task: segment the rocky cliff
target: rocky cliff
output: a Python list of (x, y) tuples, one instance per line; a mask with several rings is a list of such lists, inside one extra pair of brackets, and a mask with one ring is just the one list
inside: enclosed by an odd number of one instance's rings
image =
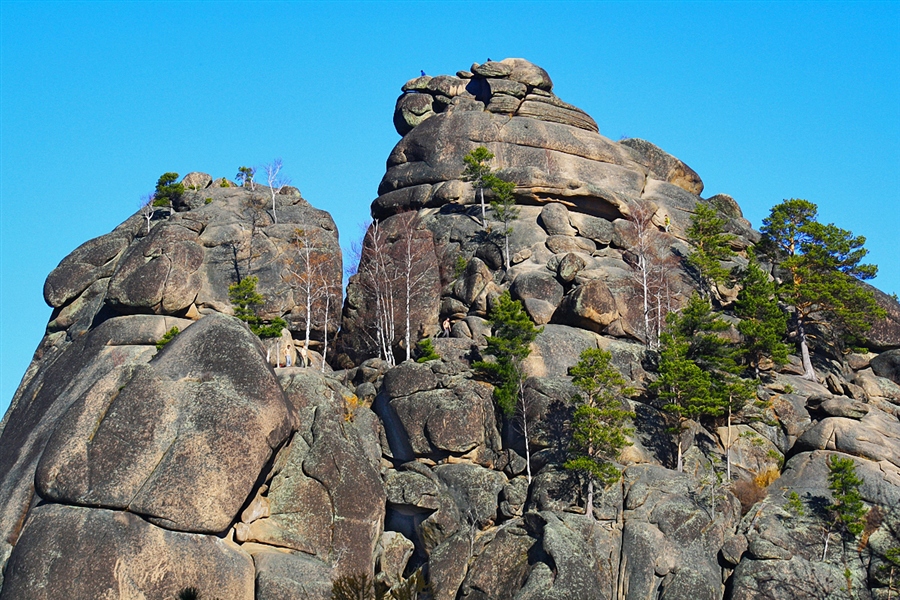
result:
[[(656, 375), (652, 335), (636, 286), (638, 225), (651, 227), (665, 266), (665, 308), (676, 310), (698, 285), (682, 259), (692, 251), (685, 235), (698, 202), (715, 207), (726, 219), (738, 265), (758, 237), (729, 196), (701, 197), (703, 182), (690, 167), (647, 141), (605, 139), (590, 116), (556, 97), (548, 73), (523, 59), (506, 59), (447, 76), (417, 78), (404, 84), (393, 118), (401, 139), (391, 154), (371, 212), (376, 221), (347, 290), (340, 328), (304, 297), (304, 265), (315, 263), (318, 287), (341, 286), (340, 251), (333, 221), (290, 188), (239, 187), (198, 173), (185, 178), (188, 191), (172, 210), (161, 208), (147, 222), (137, 214), (110, 233), (76, 248), (48, 277), (44, 297), (55, 311), (0, 430), (0, 598), (170, 598), (190, 586), (210, 599), (330, 598), (332, 579), (366, 572), (386, 587), (396, 586), (421, 567), (435, 599), (770, 598), (887, 598), (892, 579), (888, 551), (900, 544), (900, 305), (878, 292), (888, 315), (862, 340), (869, 352), (845, 354), (823, 343), (813, 348), (819, 382), (804, 380), (796, 356), (780, 369), (764, 364), (754, 406), (725, 423), (691, 423), (679, 433), (687, 468), (676, 472), (671, 424), (646, 388)], [(585, 348), (611, 350), (614, 365), (636, 389), (633, 443), (621, 456), (622, 480), (599, 493), (588, 519), (579, 487), (561, 465), (573, 387), (569, 371)], [(472, 372), (491, 329), (486, 317), (497, 296), (508, 289), (542, 330), (532, 346), (525, 389), (534, 426), (528, 437), (495, 407), (491, 387)], [(842, 547), (836, 536), (823, 560), (830, 456), (853, 456), (868, 517), (863, 535)], [(463, 176), (465, 154), (482, 145), (490, 150), (497, 175), (514, 183), (519, 216), (511, 225), (508, 256), (494, 224), (483, 228), (474, 188)], [(266, 301), (259, 315), (288, 322), (280, 338), (262, 341), (234, 316), (228, 286), (253, 275)], [(388, 276), (408, 283), (413, 302), (390, 329), (372, 330), (379, 305), (378, 284)], [(445, 318), (452, 323), (451, 336), (432, 339), (440, 360), (401, 362), (411, 343), (437, 334)], [(716, 472), (731, 439), (734, 485), (717, 484)], [(285, 350), (296, 366), (309, 319), (311, 367), (284, 366)], [(727, 319), (737, 291), (723, 286), (712, 291)], [(156, 343), (175, 325), (182, 331), (158, 351)], [(526, 443), (535, 477), (526, 476)], [(325, 344), (338, 332), (336, 354)], [(790, 504), (795, 491), (805, 511)]]

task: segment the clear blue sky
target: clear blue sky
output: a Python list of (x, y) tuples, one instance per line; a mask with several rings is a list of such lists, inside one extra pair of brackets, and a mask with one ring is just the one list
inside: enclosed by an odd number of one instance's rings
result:
[(525, 57), (549, 71), (559, 97), (590, 112), (607, 138), (638, 137), (650, 140), (694, 167), (706, 184), (704, 195), (731, 193), (757, 229), (771, 206), (790, 196), (817, 202), (822, 219), (867, 236), (871, 260), (881, 267), (875, 285), (888, 292), (900, 292), (900, 2), (415, 3), (0, 2), (0, 7), (0, 223), (0, 413), (5, 410), (41, 337), (50, 313), (41, 293), (44, 278), (74, 247), (113, 228), (136, 210), (140, 196), (151, 191), (160, 173), (197, 171), (233, 178), (240, 165), (259, 165), (281, 156), (287, 174), (308, 200), (335, 216), (345, 247), (365, 218), (397, 136), (390, 120), (400, 85), (423, 69), (429, 74), (454, 73), (486, 58)]

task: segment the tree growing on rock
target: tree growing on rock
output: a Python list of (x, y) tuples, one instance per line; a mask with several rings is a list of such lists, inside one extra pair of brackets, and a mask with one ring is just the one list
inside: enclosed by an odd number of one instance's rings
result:
[(487, 345), (485, 353), (494, 357), (494, 361), (478, 361), (472, 364), (474, 368), (487, 376), (494, 385), (493, 396), (502, 412), (509, 417), (517, 415), (522, 427), (525, 444), (527, 475), (529, 485), (532, 479), (528, 428), (529, 418), (524, 390), (526, 375), (524, 368), (524, 361), (531, 353), (530, 345), (544, 328), (537, 329), (530, 319), (519, 301), (511, 299), (510, 292), (506, 291), (497, 298), (488, 318), (494, 335), (487, 337)]
[(520, 210), (516, 205), (513, 194), (515, 183), (503, 180), (492, 174), (489, 179), (494, 198), (490, 203), (493, 213), (502, 224), (501, 234), (504, 239), (504, 247), (503, 258), (505, 267), (508, 271), (510, 267), (510, 257), (509, 238), (513, 231), (511, 223), (518, 218)]
[(711, 297), (713, 287), (727, 280), (729, 271), (721, 266), (721, 262), (729, 259), (735, 254), (729, 245), (735, 236), (725, 232), (726, 219), (720, 216), (714, 207), (704, 202), (698, 202), (687, 232), (688, 239), (694, 247), (694, 251), (687, 257), (687, 263), (696, 271), (700, 285), (701, 292), (707, 298)]
[[(754, 386), (736, 376), (738, 369), (735, 360), (735, 347), (721, 334), (730, 326), (713, 313), (708, 302), (695, 293), (680, 313), (671, 313), (667, 320), (667, 330), (662, 334), (658, 368), (659, 378), (652, 384), (652, 388), (663, 403), (662, 409), (675, 415), (679, 421), (679, 429), (685, 419), (698, 420), (727, 416), (729, 436), (731, 429), (731, 416), (755, 396)], [(683, 471), (681, 438), (679, 434), (677, 453), (677, 469)], [(728, 475), (730, 479), (730, 439), (726, 442)]]
[(665, 238), (652, 221), (657, 209), (652, 203), (642, 200), (633, 205), (626, 233), (626, 242), (631, 251), (628, 256), (633, 258), (627, 261), (633, 267), (632, 282), (641, 298), (642, 304), (642, 334), (646, 345), (652, 349), (659, 347), (661, 332), (665, 324), (665, 318), (674, 308), (674, 296), (678, 287), (675, 274), (675, 268), (678, 260), (668, 247)]
[(255, 168), (244, 166), (240, 166), (236, 175), (236, 179), (239, 184), (244, 187), (250, 187), (252, 191), (254, 189), (254, 178), (256, 170)]
[(153, 198), (153, 206), (158, 207), (170, 207), (175, 202), (180, 199), (184, 192), (184, 187), (182, 183), (177, 183), (178, 173), (172, 172), (167, 172), (160, 176), (157, 182)]
[(856, 473), (854, 460), (850, 457), (844, 458), (831, 454), (827, 459), (829, 488), (832, 493), (833, 502), (827, 508), (830, 515), (830, 521), (826, 524), (824, 534), (824, 544), (822, 560), (826, 560), (830, 536), (835, 530), (846, 543), (862, 533), (865, 526), (865, 516), (867, 511), (862, 501), (860, 491), (863, 481)]
[(273, 222), (277, 225), (276, 202), (276, 196), (284, 187), (290, 183), (286, 178), (279, 176), (283, 165), (281, 158), (276, 158), (273, 162), (266, 164), (264, 168), (271, 198)]
[(293, 244), (296, 251), (296, 257), (289, 260), (282, 278), (299, 294), (300, 304), (304, 311), (304, 340), (301, 352), (305, 364), (308, 354), (312, 329), (315, 321), (321, 321), (325, 334), (323, 361), (327, 352), (328, 328), (333, 314), (332, 307), (335, 302), (333, 286), (328, 280), (326, 268), (330, 259), (329, 255), (316, 245), (316, 242), (307, 230), (296, 228), (294, 234)]
[(480, 199), (482, 219), (482, 227), (486, 227), (486, 208), (484, 198), (484, 189), (490, 186), (490, 179), (492, 172), (490, 167), (487, 163), (494, 158), (494, 154), (490, 152), (485, 146), (479, 146), (464, 156), (463, 160), (466, 166), (462, 174), (463, 179), (472, 183), (476, 190)]
[(741, 289), (737, 297), (734, 308), (735, 315), (741, 319), (737, 327), (743, 339), (739, 352), (744, 362), (753, 369), (755, 378), (759, 379), (760, 363), (767, 357), (778, 367), (787, 363), (789, 347), (782, 341), (787, 333), (787, 315), (778, 304), (775, 284), (769, 277), (751, 252), (748, 266), (739, 279)]
[(805, 379), (816, 381), (816, 375), (809, 354), (809, 325), (823, 323), (826, 318), (828, 326), (845, 335), (857, 335), (866, 331), (876, 319), (884, 317), (885, 313), (878, 305), (873, 294), (856, 281), (874, 278), (878, 270), (875, 265), (860, 263), (868, 252), (864, 247), (865, 237), (857, 236), (832, 224), (824, 225), (817, 221), (817, 206), (803, 199), (789, 199), (772, 208), (761, 229), (763, 249), (776, 257), (783, 257), (780, 266), (785, 275), (777, 288), (779, 298), (793, 308), (793, 327), (801, 352)]
[(633, 429), (627, 426), (627, 422), (635, 416), (633, 412), (624, 408), (624, 399), (634, 393), (625, 379), (611, 364), (612, 354), (596, 347), (582, 352), (578, 363), (570, 369), (573, 384), (582, 392), (572, 400), (577, 404), (571, 421), (572, 435), (568, 460), (564, 463), (565, 468), (581, 475), (586, 482), (585, 514), (593, 520), (593, 499), (595, 483), (605, 487), (619, 480), (621, 472), (614, 464), (624, 447), (630, 445), (627, 436), (633, 433)]
[(265, 304), (265, 299), (257, 290), (258, 278), (254, 276), (249, 276), (236, 283), (229, 286), (229, 298), (234, 308), (235, 317), (247, 323), (252, 332), (261, 338), (280, 337), (282, 329), (288, 325), (280, 316), (266, 323), (258, 314), (258, 310)]

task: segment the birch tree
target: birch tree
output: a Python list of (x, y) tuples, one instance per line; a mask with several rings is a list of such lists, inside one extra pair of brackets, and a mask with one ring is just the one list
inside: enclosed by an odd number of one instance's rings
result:
[(494, 154), (490, 152), (485, 146), (479, 146), (464, 156), (463, 160), (466, 165), (462, 175), (463, 179), (472, 183), (478, 193), (481, 205), (482, 227), (486, 227), (486, 208), (484, 198), (484, 189), (490, 186), (489, 182), (491, 174), (491, 168), (487, 163), (494, 158)]
[(281, 158), (276, 158), (273, 162), (266, 164), (264, 168), (271, 197), (273, 221), (277, 225), (276, 202), (276, 196), (281, 190), (285, 186), (289, 184), (289, 180), (279, 176), (283, 166)]

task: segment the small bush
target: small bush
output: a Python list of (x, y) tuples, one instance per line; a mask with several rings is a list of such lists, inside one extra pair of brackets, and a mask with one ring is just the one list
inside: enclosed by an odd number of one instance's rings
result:
[(790, 384), (786, 384), (784, 387), (784, 393), (787, 394), (792, 394), (794, 391), (794, 387)]
[(454, 279), (459, 278), (465, 271), (468, 263), (463, 255), (457, 255), (454, 265), (454, 270), (453, 275)]
[(780, 471), (776, 468), (770, 468), (760, 473), (756, 474), (753, 480), (758, 487), (762, 488), (766, 488), (772, 483), (780, 477)]
[(156, 342), (156, 348), (158, 351), (160, 350), (180, 333), (179, 327), (174, 326), (164, 334), (162, 338)]
[(204, 201), (205, 204), (209, 204), (213, 202), (213, 200), (211, 197), (207, 197)]
[(732, 487), (732, 493), (740, 500), (742, 516), (747, 514), (753, 506), (764, 499), (767, 495), (767, 491), (757, 483), (756, 478), (752, 480), (742, 479), (734, 483)]
[(224, 188), (228, 188), (232, 187), (230, 183), (227, 179), (223, 177), (223, 178), (220, 179), (219, 183), (219, 187)]
[(422, 363), (433, 360), (439, 360), (441, 357), (436, 352), (431, 339), (429, 338), (425, 338), (417, 343), (417, 354), (419, 355), (415, 362)]
[(784, 506), (785, 508), (792, 516), (797, 517), (804, 516), (806, 513), (806, 509), (800, 497), (796, 491), (791, 491)]

